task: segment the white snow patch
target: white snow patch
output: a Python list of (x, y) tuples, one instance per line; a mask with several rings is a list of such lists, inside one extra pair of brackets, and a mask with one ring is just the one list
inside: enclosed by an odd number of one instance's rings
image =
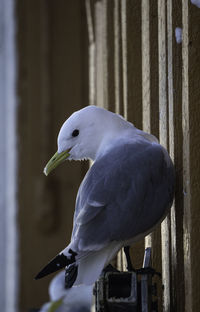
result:
[(199, 9), (200, 7), (200, 0), (191, 0), (191, 3), (198, 7)]
[(182, 42), (182, 28), (178, 27), (177, 28), (176, 26), (175, 31), (176, 42), (179, 44)]

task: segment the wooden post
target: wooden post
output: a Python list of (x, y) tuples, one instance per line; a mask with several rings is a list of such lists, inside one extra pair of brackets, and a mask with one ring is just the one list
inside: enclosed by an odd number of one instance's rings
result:
[[(167, 43), (166, 38), (166, 4), (164, 0), (158, 0), (158, 32), (159, 54), (159, 125), (159, 129), (160, 143), (166, 148), (168, 148), (168, 139), (167, 104), (167, 74), (166, 61), (167, 63), (166, 54)], [(161, 228), (162, 250), (162, 275), (164, 287), (163, 296), (163, 309), (165, 312), (170, 311), (170, 257), (169, 253), (170, 249), (170, 221), (168, 215), (163, 222)]]

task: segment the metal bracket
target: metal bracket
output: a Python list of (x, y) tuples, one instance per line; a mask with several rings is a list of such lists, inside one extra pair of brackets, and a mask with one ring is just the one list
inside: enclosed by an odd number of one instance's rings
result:
[(152, 297), (156, 295), (156, 284), (152, 285), (152, 276), (158, 273), (150, 267), (151, 263), (151, 248), (146, 248), (144, 255), (143, 267), (135, 272), (108, 272), (101, 275), (99, 279), (95, 284), (94, 292), (96, 305), (96, 312), (122, 312), (120, 311), (133, 312), (139, 311), (146, 312), (157, 312), (157, 300), (153, 302)]

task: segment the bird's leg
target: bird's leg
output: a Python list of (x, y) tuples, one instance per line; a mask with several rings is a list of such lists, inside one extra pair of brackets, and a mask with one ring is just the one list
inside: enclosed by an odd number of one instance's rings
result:
[(77, 253), (75, 252), (70, 248), (68, 251), (69, 254), (71, 254), (71, 256), (70, 260), (73, 262), (77, 261), (76, 260), (75, 258), (77, 255)]
[(125, 246), (124, 248), (124, 252), (126, 257), (127, 265), (127, 270), (130, 271), (134, 271), (135, 273), (135, 270), (133, 266), (132, 265), (130, 254), (130, 246)]
[(139, 275), (143, 275), (150, 274), (153, 276), (156, 275), (160, 277), (161, 277), (161, 273), (157, 272), (156, 270), (151, 267), (150, 266), (138, 269), (135, 269), (132, 265), (130, 254), (130, 246), (125, 246), (124, 248), (124, 252), (126, 257), (127, 265), (127, 269), (128, 271), (132, 271)]

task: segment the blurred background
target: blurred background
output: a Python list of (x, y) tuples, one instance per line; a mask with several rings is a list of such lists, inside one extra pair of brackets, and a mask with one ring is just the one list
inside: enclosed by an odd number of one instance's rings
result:
[[(88, 162), (67, 162), (61, 166), (47, 178), (43, 173), (44, 166), (57, 149), (57, 134), (62, 124), (71, 113), (89, 104), (101, 106), (121, 114), (139, 128), (156, 135), (169, 152), (175, 165), (176, 173), (176, 192), (173, 206), (165, 221), (149, 236), (132, 247), (132, 258), (134, 267), (141, 267), (145, 247), (152, 247), (152, 266), (159, 272), (163, 272), (158, 291), (159, 311), (199, 312), (200, 302), (200, 242), (199, 238), (200, 204), (200, 104), (200, 2), (196, 0), (48, 0), (0, 0), (0, 310), (4, 312), (26, 312), (39, 307), (48, 299), (48, 285), (52, 275), (36, 282), (33, 278), (43, 266), (62, 249), (70, 241), (75, 200), (78, 187), (88, 167)], [(124, 269), (126, 265), (123, 253), (119, 253), (116, 263), (119, 269)]]
[(57, 149), (57, 136), (62, 123), (75, 111), (88, 104), (87, 45), (87, 35), (85, 5), (84, 1), (61, 1), (21, 0), (15, 2), (17, 61), (17, 74), (18, 120), (17, 124), (18, 140), (17, 144), (18, 150), (18, 171), (17, 192), (18, 208), (19, 276), (19, 304), (21, 311), (26, 311), (31, 308), (39, 307), (47, 298), (47, 286), (52, 276), (40, 281), (33, 281), (34, 274), (65, 246), (70, 239), (75, 200), (78, 187), (84, 175), (84, 166), (77, 162), (67, 163), (47, 179), (43, 173), (43, 168), (45, 164)]
[(1, 311), (11, 312), (16, 311), (18, 306), (20, 312), (39, 307), (48, 299), (48, 284), (52, 276), (40, 281), (35, 281), (34, 277), (41, 268), (65, 246), (70, 239), (74, 207), (77, 190), (88, 164), (76, 162), (67, 163), (47, 179), (43, 173), (43, 169), (46, 163), (57, 149), (57, 134), (62, 124), (71, 113), (88, 104), (88, 46), (85, 5), (84, 1), (63, 0), (55, 1), (25, 0), (0, 0), (0, 79), (1, 163), (0, 167), (1, 171), (0, 234), (1, 247), (0, 258), (1, 267), (0, 280), (0, 297)]

